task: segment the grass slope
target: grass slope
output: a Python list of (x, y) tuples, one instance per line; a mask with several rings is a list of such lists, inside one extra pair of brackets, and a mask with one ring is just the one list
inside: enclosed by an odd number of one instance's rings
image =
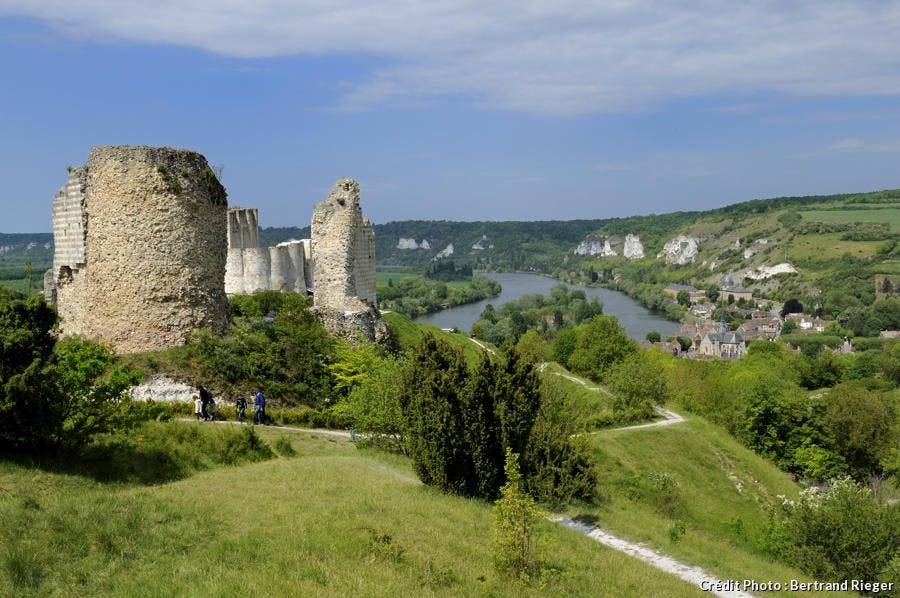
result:
[[(632, 540), (646, 543), (691, 564), (701, 566), (725, 579), (786, 582), (792, 579), (809, 580), (808, 576), (764, 556), (757, 547), (764, 542), (771, 510), (785, 497), (795, 499), (799, 489), (783, 472), (742, 446), (724, 431), (699, 417), (689, 417), (685, 423), (665, 427), (626, 431), (608, 430), (591, 435), (600, 473), (599, 487), (605, 498), (599, 506), (569, 512)], [(685, 532), (673, 541), (681, 524)]]
[[(342, 439), (261, 430), (272, 444), (279, 434), (287, 434), (297, 456), (248, 465), (206, 471), (177, 482), (150, 487), (98, 483), (79, 476), (50, 473), (18, 464), (0, 463), (0, 594), (23, 596), (56, 595), (166, 596), (170, 595), (253, 596), (412, 596), (519, 596), (524, 590), (518, 583), (496, 578), (490, 563), (491, 508), (487, 503), (444, 495), (418, 483), (402, 465), (398, 470), (385, 462), (392, 460), (361, 450)], [(700, 590), (568, 530), (543, 521), (539, 531), (552, 541), (546, 549), (549, 564), (562, 570), (538, 593), (546, 595), (617, 596), (700, 596)]]

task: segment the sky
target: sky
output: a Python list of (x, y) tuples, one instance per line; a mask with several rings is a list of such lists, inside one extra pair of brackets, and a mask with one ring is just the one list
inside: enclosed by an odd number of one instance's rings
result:
[(900, 186), (900, 2), (883, 0), (711, 0), (507, 1), (309, 0), (0, 0), (0, 232), (50, 232), (52, 195), (66, 182), (66, 166), (85, 163), (92, 145), (162, 145), (193, 149), (220, 167), (231, 206), (258, 207), (261, 226), (304, 226), (336, 180), (347, 176), (360, 181), (364, 214), (377, 223), (399, 220), (568, 220), (707, 209), (756, 198), (870, 191)]

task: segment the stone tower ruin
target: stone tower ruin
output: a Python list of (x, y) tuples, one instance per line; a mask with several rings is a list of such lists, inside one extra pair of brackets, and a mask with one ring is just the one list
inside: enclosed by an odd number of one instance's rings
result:
[(387, 338), (387, 328), (376, 306), (375, 281), (375, 238), (371, 223), (362, 217), (359, 185), (354, 179), (341, 179), (333, 187), (327, 199), (315, 206), (311, 226), (312, 255), (314, 259), (314, 310), (325, 328), (333, 334), (354, 341), (361, 339), (368, 342), (382, 341)]
[(228, 309), (224, 286), (227, 245), (227, 195), (202, 155), (186, 150), (140, 146), (107, 146), (92, 148), (86, 168), (72, 168), (67, 185), (54, 198), (53, 215), (55, 250), (54, 267), (45, 278), (47, 296), (56, 300), (63, 335), (79, 334), (99, 340), (122, 353), (162, 350), (182, 343), (191, 331), (207, 328), (220, 333), (227, 323)]

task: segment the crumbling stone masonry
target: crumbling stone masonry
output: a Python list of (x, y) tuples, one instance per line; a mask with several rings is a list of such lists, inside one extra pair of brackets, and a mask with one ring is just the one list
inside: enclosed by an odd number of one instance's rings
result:
[(228, 210), (228, 249), (225, 280), (225, 290), (227, 294), (251, 293), (257, 290), (268, 290), (291, 291), (305, 295), (312, 282), (308, 278), (308, 259), (310, 240), (284, 242), (274, 247), (263, 248), (259, 247), (258, 224), (258, 213), (256, 208), (233, 208)]
[(314, 310), (325, 328), (335, 335), (354, 341), (380, 342), (387, 339), (388, 330), (376, 306), (375, 281), (375, 238), (371, 223), (362, 217), (359, 186), (354, 179), (341, 179), (335, 184), (326, 200), (315, 206), (311, 226), (312, 245), (311, 250), (314, 261)]
[(227, 245), (226, 193), (201, 154), (185, 150), (139, 146), (109, 146), (92, 148), (87, 167), (72, 169), (67, 185), (54, 198), (53, 219), (56, 250), (53, 269), (45, 278), (47, 295), (56, 300), (63, 335), (79, 334), (97, 339), (124, 353), (165, 349), (183, 342), (189, 332), (206, 327), (220, 333), (227, 323), (228, 309), (224, 286)]

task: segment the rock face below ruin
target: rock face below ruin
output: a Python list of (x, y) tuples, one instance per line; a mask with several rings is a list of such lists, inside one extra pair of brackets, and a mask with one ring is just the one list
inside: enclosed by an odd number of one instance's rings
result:
[[(190, 332), (205, 328), (221, 333), (227, 323), (228, 305), (224, 290), (227, 203), (225, 191), (209, 168), (205, 157), (195, 152), (170, 148), (110, 146), (92, 148), (84, 181), (80, 171), (73, 171), (68, 184), (54, 204), (54, 230), (59, 246), (53, 275), (63, 334), (80, 334), (100, 341), (123, 353), (162, 350), (182, 343)], [(78, 227), (77, 202), (81, 201), (83, 233)]]
[(371, 223), (362, 217), (359, 186), (354, 179), (341, 179), (335, 184), (326, 200), (316, 205), (311, 223), (312, 251), (314, 258), (314, 310), (325, 328), (331, 333), (351, 341), (380, 342), (387, 339), (388, 330), (376, 306), (375, 281), (375, 239)]

